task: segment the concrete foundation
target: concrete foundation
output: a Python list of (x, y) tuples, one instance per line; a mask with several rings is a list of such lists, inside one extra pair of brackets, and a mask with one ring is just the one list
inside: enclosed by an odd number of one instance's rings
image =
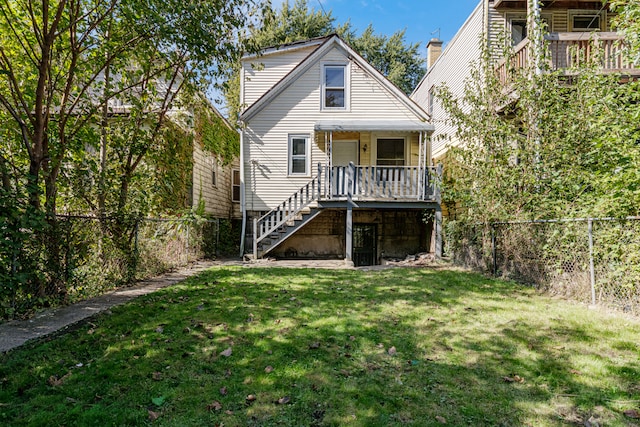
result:
[[(433, 251), (433, 224), (432, 215), (426, 215), (425, 221), (425, 209), (353, 209), (353, 221), (354, 227), (361, 225), (374, 225), (368, 228), (375, 231), (375, 247), (370, 249), (374, 251), (374, 264), (380, 264), (382, 258), (404, 258), (409, 254)], [(346, 237), (346, 210), (336, 209), (326, 209), (316, 218), (272, 251), (269, 256), (286, 259), (346, 259)]]

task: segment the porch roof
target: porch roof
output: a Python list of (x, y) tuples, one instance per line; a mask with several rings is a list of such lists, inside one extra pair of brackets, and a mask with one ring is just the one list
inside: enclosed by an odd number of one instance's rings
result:
[(433, 132), (435, 128), (433, 124), (425, 122), (406, 120), (324, 120), (316, 122), (314, 127), (315, 131), (406, 131), (416, 132), (421, 131)]

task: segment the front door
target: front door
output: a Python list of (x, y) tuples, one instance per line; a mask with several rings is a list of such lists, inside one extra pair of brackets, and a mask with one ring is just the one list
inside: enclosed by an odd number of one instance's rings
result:
[(348, 166), (350, 161), (357, 165), (358, 163), (358, 141), (333, 141), (332, 150), (332, 158), (333, 166)]
[(353, 224), (353, 254), (352, 259), (355, 266), (360, 266), (375, 265), (377, 256), (376, 239), (376, 224)]

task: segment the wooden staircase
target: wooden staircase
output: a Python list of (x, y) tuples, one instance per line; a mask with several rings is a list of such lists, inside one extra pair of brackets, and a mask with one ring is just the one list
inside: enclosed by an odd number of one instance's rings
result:
[(322, 209), (315, 207), (303, 209), (295, 219), (288, 221), (280, 227), (272, 232), (261, 240), (258, 244), (257, 251), (257, 256), (262, 257), (273, 249), (278, 246), (321, 213)]
[(255, 260), (262, 257), (278, 246), (303, 226), (316, 217), (322, 210), (316, 206), (321, 194), (321, 168), (317, 176), (279, 205), (260, 218), (254, 219), (253, 256)]

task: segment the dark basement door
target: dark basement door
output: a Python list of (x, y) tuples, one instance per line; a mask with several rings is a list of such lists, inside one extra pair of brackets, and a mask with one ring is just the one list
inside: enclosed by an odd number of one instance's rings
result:
[(354, 224), (353, 229), (353, 254), (352, 258), (355, 266), (362, 266), (375, 265), (377, 251), (376, 244), (376, 224)]

